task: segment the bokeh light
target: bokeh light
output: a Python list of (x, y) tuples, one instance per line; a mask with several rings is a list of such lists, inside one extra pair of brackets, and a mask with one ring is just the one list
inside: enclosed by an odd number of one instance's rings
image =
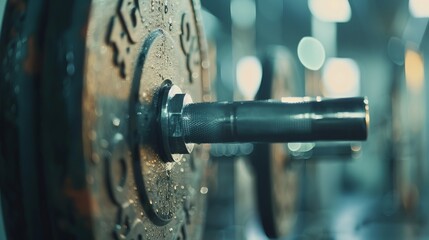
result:
[(237, 73), (236, 71), (237, 86), (239, 91), (244, 97), (247, 100), (253, 99), (257, 92), (260, 86), (262, 78), (262, 67), (259, 59), (253, 56), (247, 56), (239, 60), (237, 64)]
[(317, 18), (322, 21), (331, 22), (348, 22), (351, 18), (351, 8), (348, 0), (309, 0), (308, 2), (309, 8), (312, 14)]
[(349, 97), (358, 96), (360, 92), (360, 72), (359, 68), (357, 64), (353, 59), (345, 58), (330, 58), (327, 62), (323, 70), (322, 76), (323, 90), (325, 96), (330, 97)]
[(234, 25), (240, 28), (248, 28), (254, 25), (255, 24), (256, 14), (256, 9), (255, 2), (250, 0), (232, 0), (231, 3), (230, 8), (231, 14), (231, 18)]
[(319, 70), (322, 66), (325, 60), (326, 54), (325, 55), (325, 50), (323, 46), (320, 41), (315, 38), (311, 37), (304, 37), (299, 42), (297, 51), (299, 59), (303, 65), (307, 68), (311, 70)]
[(409, 8), (410, 12), (414, 17), (421, 18), (425, 18), (429, 17), (429, 1), (427, 0), (409, 0)]
[(405, 74), (407, 87), (413, 92), (415, 93), (420, 91), (423, 86), (424, 76), (424, 64), (423, 57), (417, 52), (410, 49), (406, 51), (405, 60)]

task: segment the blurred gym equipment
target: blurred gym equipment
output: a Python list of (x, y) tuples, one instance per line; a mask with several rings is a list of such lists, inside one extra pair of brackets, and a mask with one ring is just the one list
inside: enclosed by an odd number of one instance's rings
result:
[[(333, 16), (322, 0), (296, 1), (253, 0), (185, 1), (43, 1), (23, 0), (4, 3), (0, 43), (0, 179), (1, 199), (0, 238), (15, 239), (211, 239), (227, 239), (302, 238), (405, 239), (426, 237), (428, 165), (427, 156), (428, 122), (426, 114), (429, 45), (425, 5), (416, 0), (405, 1), (335, 1), (338, 15)], [(202, 21), (213, 20), (212, 29)], [(370, 109), (372, 127), (368, 133)]]

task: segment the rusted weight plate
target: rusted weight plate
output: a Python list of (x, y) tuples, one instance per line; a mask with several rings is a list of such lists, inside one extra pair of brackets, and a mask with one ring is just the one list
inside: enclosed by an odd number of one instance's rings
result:
[[(204, 187), (205, 171), (208, 155), (204, 146), (196, 148), (191, 156), (184, 156), (179, 162), (167, 163), (159, 150), (159, 132), (155, 129), (158, 93), (163, 85), (173, 83), (192, 96), (195, 102), (209, 99), (205, 42), (199, 13), (200, 5), (198, 0), (166, 1), (136, 1), (132, 0), (110, 1), (52, 1), (44, 5), (39, 1), (42, 22), (35, 22), (36, 32), (42, 40), (39, 54), (29, 62), (35, 65), (38, 80), (34, 98), (26, 99), (21, 106), (32, 103), (37, 106), (27, 114), (34, 118), (35, 136), (31, 135), (36, 157), (29, 160), (32, 164), (27, 170), (36, 176), (33, 184), (42, 187), (31, 190), (41, 195), (34, 204), (41, 217), (40, 223), (48, 229), (45, 238), (72, 239), (198, 239), (202, 231), (204, 212), (204, 191), (199, 190)], [(2, 165), (22, 159), (6, 152), (2, 151)], [(13, 119), (15, 130), (19, 132), (26, 129), (19, 121)], [(2, 81), (2, 86), (7, 85), (8, 96), (13, 96), (11, 84)], [(8, 135), (2, 135), (2, 149), (8, 148), (9, 144), (4, 144)], [(2, 123), (6, 121), (8, 112), (2, 110)], [(31, 225), (33, 219), (25, 218), (26, 223)], [(32, 73), (17, 69), (23, 75)], [(11, 107), (18, 100), (13, 103), (1, 102)], [(33, 180), (23, 175), (22, 180)], [(20, 236), (11, 232), (10, 237)], [(2, 69), (11, 70), (9, 65)], [(2, 57), (7, 53), (2, 50)]]
[[(287, 235), (292, 229), (295, 219), (295, 211), (297, 199), (298, 185), (298, 175), (296, 167), (291, 165), (291, 160), (285, 144), (254, 144), (254, 150), (250, 157), (255, 167), (257, 191), (257, 201), (259, 213), (265, 233), (270, 237), (278, 237)], [(268, 49), (260, 58), (263, 70), (263, 73), (261, 85), (256, 96), (256, 100), (272, 99), (281, 100), (282, 97), (287, 97), (296, 96), (297, 92), (296, 79), (296, 71), (293, 58), (286, 48), (280, 46), (276, 46)]]

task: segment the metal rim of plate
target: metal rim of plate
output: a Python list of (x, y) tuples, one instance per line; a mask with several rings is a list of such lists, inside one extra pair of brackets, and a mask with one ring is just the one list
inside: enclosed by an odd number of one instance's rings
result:
[[(257, 207), (263, 228), (268, 237), (275, 238), (285, 236), (290, 233), (294, 224), (296, 216), (296, 205), (298, 194), (298, 173), (296, 167), (291, 164), (291, 160), (285, 143), (277, 144), (254, 144), (254, 149), (250, 157), (255, 167), (257, 199)], [(271, 46), (260, 56), (263, 72), (261, 85), (256, 95), (255, 100), (261, 100), (272, 99), (281, 100), (282, 97), (287, 97), (296, 96), (297, 90), (295, 67), (292, 56), (286, 48), (279, 46)]]
[(39, 100), (39, 90), (41, 77), (40, 68), (43, 31), (42, 26), (45, 21), (43, 17), (46, 12), (46, 3), (42, 1), (29, 1), (9, 1), (5, 3), (0, 39), (0, 115), (1, 132), (0, 137), (0, 185), (2, 210), (5, 229), (8, 233), (18, 239), (24, 239), (30, 236), (34, 238), (41, 238), (48, 230), (48, 226), (42, 224), (47, 218), (45, 201), (42, 174), (42, 166), (38, 164), (40, 160), (40, 155), (38, 150), (40, 146), (38, 126), (38, 114), (40, 109)]

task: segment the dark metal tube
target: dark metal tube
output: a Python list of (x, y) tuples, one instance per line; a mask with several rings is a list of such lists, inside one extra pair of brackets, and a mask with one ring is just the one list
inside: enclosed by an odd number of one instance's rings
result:
[(368, 104), (366, 98), (345, 98), (343, 99), (328, 99), (294, 102), (264, 101), (201, 103), (189, 104), (183, 108), (182, 125), (185, 143), (215, 143), (238, 142), (298, 142), (328, 140), (345, 140), (350, 141), (366, 139), (369, 121)]

